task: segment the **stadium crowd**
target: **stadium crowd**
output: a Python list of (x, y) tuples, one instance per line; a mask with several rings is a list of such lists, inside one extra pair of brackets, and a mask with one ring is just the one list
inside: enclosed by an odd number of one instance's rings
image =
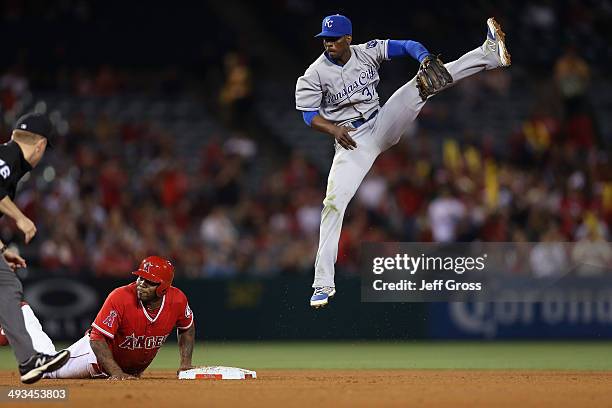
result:
[[(179, 274), (188, 277), (270, 276), (280, 274), (311, 273), (317, 247), (319, 220), (327, 175), (294, 150), (287, 158), (263, 158), (256, 155), (262, 141), (244, 129), (205, 136), (208, 142), (191, 150), (191, 157), (181, 157), (173, 141), (179, 136), (144, 119), (124, 122), (100, 113), (92, 122), (80, 113), (73, 113), (61, 141), (34, 179), (25, 183), (18, 203), (38, 227), (38, 237), (30, 246), (20, 248), (31, 264), (40, 266), (45, 273), (72, 274), (92, 273), (98, 276), (124, 276), (141, 259), (152, 252), (175, 259)], [(490, 147), (483, 135), (473, 135), (468, 142), (458, 138), (436, 142), (426, 124), (430, 112), (424, 110), (417, 134), (380, 156), (349, 207), (339, 246), (338, 265), (339, 273), (356, 274), (360, 242), (367, 241), (416, 241), (607, 242), (610, 238), (609, 226), (612, 219), (612, 174), (606, 136), (599, 134), (595, 117), (587, 98), (591, 74), (589, 66), (576, 48), (547, 47), (556, 52), (557, 63), (550, 75), (556, 83), (555, 101), (538, 102), (517, 132), (507, 134), (502, 151)], [(56, 83), (57, 91), (102, 97), (121, 94), (127, 83), (146, 81), (101, 65), (93, 73), (71, 72), (66, 78), (59, 69), (55, 78), (46, 78), (44, 84)], [(231, 53), (225, 57), (226, 82), (218, 94), (220, 122), (237, 121), (251, 108), (252, 72)], [(22, 100), (30, 93), (30, 78), (18, 63), (0, 72), (0, 108), (5, 120), (0, 121), (0, 133), (6, 142), (10, 134), (9, 119), (25, 107)], [(561, 26), (549, 2), (534, 3), (520, 21), (538, 32), (554, 32)], [(173, 95), (185, 88), (175, 68), (167, 70), (159, 87), (147, 90), (165, 95), (171, 89)], [(3, 242), (22, 243), (2, 219), (0, 233)], [(250, 184), (261, 163), (269, 164), (255, 186)], [(188, 171), (183, 163), (196, 160), (197, 171)], [(575, 25), (580, 26), (588, 18), (577, 14)], [(586, 256), (581, 251), (567, 256)], [(588, 26), (581, 34), (591, 36)], [(600, 255), (609, 263), (609, 253)], [(543, 40), (559, 42), (544, 35)]]
[[(152, 252), (165, 254), (176, 261), (182, 274), (191, 277), (233, 276), (241, 273), (259, 276), (310, 272), (316, 250), (325, 176), (296, 151), (288, 160), (278, 162), (256, 187), (246, 185), (255, 162), (257, 144), (246, 136), (216, 135), (196, 155), (199, 172), (187, 172), (173, 147), (173, 135), (146, 123), (117, 123), (102, 114), (91, 127), (77, 114), (70, 119), (70, 129), (52, 155), (47, 169), (37, 174), (37, 183), (46, 185), (42, 192), (31, 189), (20, 195), (19, 204), (40, 228), (31, 259), (47, 271), (74, 274), (91, 271), (97, 275), (125, 276), (137, 260)], [(350, 208), (341, 238), (338, 265), (341, 270), (355, 273), (361, 241), (594, 241), (610, 239), (608, 226), (612, 217), (612, 186), (607, 156), (582, 125), (537, 114), (525, 121), (522, 132), (510, 136), (506, 156), (490, 154), (486, 146), (464, 145), (449, 139), (439, 146), (423, 131), (381, 156), (363, 184)], [(1, 231), (5, 240), (20, 243), (20, 237), (5, 236), (11, 229)], [(442, 161), (434, 162), (435, 150), (442, 149)]]

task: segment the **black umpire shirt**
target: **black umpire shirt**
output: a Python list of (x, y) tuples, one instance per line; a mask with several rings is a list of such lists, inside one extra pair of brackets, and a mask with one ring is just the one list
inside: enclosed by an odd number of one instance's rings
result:
[(15, 141), (10, 141), (4, 144), (0, 144), (0, 201), (7, 195), (12, 199), (15, 197), (17, 185), (21, 178), (28, 172), (32, 170), (32, 166), (26, 161), (19, 145)]

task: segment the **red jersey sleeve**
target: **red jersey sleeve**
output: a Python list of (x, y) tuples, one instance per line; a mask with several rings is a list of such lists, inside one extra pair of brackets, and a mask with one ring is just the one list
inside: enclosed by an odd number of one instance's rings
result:
[(109, 294), (102, 307), (98, 313), (92, 325), (91, 337), (95, 339), (100, 339), (100, 334), (107, 338), (113, 339), (117, 331), (120, 324), (122, 311), (121, 304), (119, 301), (119, 295), (117, 290), (115, 290)]
[(178, 330), (184, 330), (188, 329), (192, 326), (194, 322), (194, 318), (193, 313), (188, 304), (188, 301), (186, 297), (183, 292), (179, 292), (180, 294), (179, 308), (179, 312), (177, 317), (176, 326)]

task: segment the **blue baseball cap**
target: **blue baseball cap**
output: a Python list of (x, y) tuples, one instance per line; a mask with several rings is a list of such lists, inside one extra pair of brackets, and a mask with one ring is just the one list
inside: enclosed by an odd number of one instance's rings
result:
[(322, 31), (314, 37), (341, 37), (345, 35), (352, 35), (352, 24), (350, 20), (346, 17), (342, 15), (336, 14), (325, 17), (322, 22)]

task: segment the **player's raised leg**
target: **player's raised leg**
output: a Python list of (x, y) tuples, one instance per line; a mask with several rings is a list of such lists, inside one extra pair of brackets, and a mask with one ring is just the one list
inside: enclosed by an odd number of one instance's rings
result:
[[(415, 77), (396, 91), (390, 98), (379, 113), (375, 131), (376, 137), (380, 144), (381, 151), (384, 151), (398, 142), (410, 123), (414, 121), (425, 103), (421, 98), (417, 89)], [(444, 65), (453, 78), (452, 86), (462, 79), (478, 73), (484, 70), (489, 70), (510, 65), (511, 59), (505, 43), (505, 35), (500, 26), (493, 18), (488, 18), (487, 23), (487, 35), (484, 43), (479, 47)]]
[(500, 26), (493, 17), (487, 20), (487, 36), (484, 43), (479, 47), (465, 54), (458, 59), (449, 63), (445, 64), (445, 66), (453, 78), (455, 82), (464, 78), (475, 74), (483, 70), (489, 70), (501, 67), (508, 67), (511, 63), (511, 58), (505, 43), (505, 35)]
[(353, 150), (348, 150), (338, 147), (329, 173), (326, 195), (323, 203), (324, 207), (321, 214), (320, 235), (319, 245), (315, 262), (315, 277), (312, 287), (316, 289), (309, 303), (314, 307), (326, 306), (330, 297), (335, 295), (335, 287), (334, 278), (335, 272), (334, 265), (337, 258), (338, 246), (345, 210), (380, 151), (377, 146), (373, 144), (369, 134), (372, 124), (368, 122), (360, 128), (353, 138), (357, 143), (358, 147)]

